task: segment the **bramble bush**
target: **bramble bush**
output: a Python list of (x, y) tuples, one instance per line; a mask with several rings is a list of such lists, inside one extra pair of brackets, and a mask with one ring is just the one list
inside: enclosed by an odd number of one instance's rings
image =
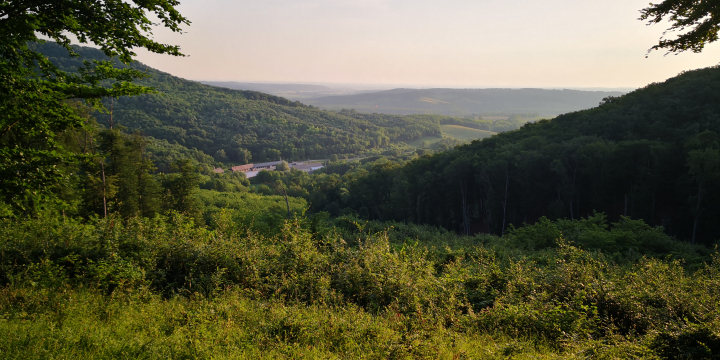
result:
[[(720, 258), (708, 255), (708, 262), (699, 262), (710, 250), (677, 243), (659, 230), (629, 218), (608, 226), (600, 214), (584, 220), (544, 221), (513, 230), (504, 238), (481, 236), (465, 239), (439, 230), (437, 239), (427, 233), (412, 239), (408, 234), (421, 233), (423, 229), (399, 224), (378, 232), (374, 224), (354, 224), (356, 230), (331, 226), (339, 221), (325, 217), (288, 220), (275, 234), (270, 236), (233, 221), (232, 210), (216, 212), (212, 228), (196, 225), (182, 214), (152, 218), (110, 218), (84, 221), (49, 216), (33, 219), (0, 220), (0, 278), (5, 285), (0, 295), (1, 324), (18, 326), (29, 317), (46, 321), (67, 321), (62, 309), (68, 296), (105, 297), (109, 303), (124, 301), (135, 306), (147, 300), (160, 307), (179, 301), (227, 301), (229, 294), (253, 305), (270, 303), (304, 317), (309, 306), (339, 316), (337, 325), (347, 316), (374, 317), (383, 324), (366, 335), (380, 340), (375, 357), (437, 357), (430, 343), (448, 345), (439, 338), (488, 336), (522, 341), (498, 350), (498, 354), (542, 353), (595, 358), (715, 358), (720, 348), (720, 290)], [(314, 322), (290, 316), (261, 332), (286, 344), (309, 344), (308, 334), (320, 332), (305, 327)], [(324, 352), (349, 348), (339, 339), (358, 329), (350, 326), (340, 333), (321, 330)], [(168, 340), (175, 332), (165, 329), (159, 333)], [(166, 322), (177, 316), (168, 311)], [(188, 322), (176, 325), (188, 331)], [(651, 256), (638, 255), (646, 250)]]

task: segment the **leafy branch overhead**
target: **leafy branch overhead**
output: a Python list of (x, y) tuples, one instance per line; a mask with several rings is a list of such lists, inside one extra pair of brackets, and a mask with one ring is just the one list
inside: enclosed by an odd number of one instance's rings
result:
[(649, 51), (664, 49), (675, 54), (689, 50), (696, 53), (701, 52), (707, 44), (717, 41), (720, 28), (720, 1), (714, 0), (666, 0), (658, 4), (652, 4), (648, 7), (641, 10), (640, 20), (647, 21), (649, 25), (661, 23), (668, 20), (671, 24), (664, 34), (668, 32), (681, 32), (675, 39), (668, 39), (661, 37), (657, 45), (652, 46)]
[[(98, 109), (102, 110), (101, 98), (134, 95), (151, 92), (151, 88), (134, 85), (131, 81), (146, 76), (142, 72), (124, 66), (132, 63), (136, 48), (143, 48), (154, 53), (183, 56), (178, 46), (159, 43), (152, 39), (153, 26), (161, 25), (174, 32), (182, 32), (181, 27), (191, 23), (174, 8), (180, 3), (176, 0), (49, 0), (41, 1), (25, 0), (13, 1), (1, 0), (0, 6), (0, 114), (0, 170), (0, 196), (20, 206), (21, 199), (40, 194), (52, 195), (52, 189), (63, 177), (59, 168), (77, 157), (64, 150), (57, 140), (58, 135), (70, 129), (84, 128), (88, 120), (78, 114), (68, 103), (68, 99), (83, 99)], [(64, 72), (38, 51), (37, 44), (49, 39), (58, 43), (73, 56), (78, 56), (71, 44), (71, 37), (82, 43), (95, 43), (111, 60), (84, 62), (84, 66), (73, 72)], [(150, 14), (158, 19), (161, 24), (155, 24), (149, 19)]]

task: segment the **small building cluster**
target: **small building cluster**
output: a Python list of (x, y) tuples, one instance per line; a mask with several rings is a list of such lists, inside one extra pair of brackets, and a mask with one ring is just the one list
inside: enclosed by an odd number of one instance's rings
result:
[(253, 164), (247, 164), (245, 165), (235, 166), (231, 168), (232, 173), (237, 172), (244, 172), (251, 171), (253, 167)]
[[(273, 162), (269, 162), (253, 164), (250, 164), (235, 166), (230, 169), (233, 173), (242, 172), (246, 174), (247, 178), (251, 178), (257, 175), (260, 170), (275, 170), (277, 165), (282, 161), (275, 161)], [(288, 163), (290, 168), (305, 172), (309, 174), (316, 170), (323, 168), (324, 164), (316, 163), (296, 162)], [(215, 168), (213, 172), (220, 174), (224, 173), (225, 170), (221, 168)]]

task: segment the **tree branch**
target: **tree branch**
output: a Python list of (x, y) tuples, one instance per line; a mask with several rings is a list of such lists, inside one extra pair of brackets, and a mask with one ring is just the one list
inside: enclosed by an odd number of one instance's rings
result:
[(14, 123), (9, 126), (4, 130), (3, 131), (0, 135), (0, 137), (4, 136), (10, 129), (20, 121), (20, 119), (19, 119), (14, 122)]

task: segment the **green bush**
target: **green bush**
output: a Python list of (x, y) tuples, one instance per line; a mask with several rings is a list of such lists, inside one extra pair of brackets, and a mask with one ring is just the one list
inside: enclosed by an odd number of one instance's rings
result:
[[(270, 236), (238, 223), (233, 209), (216, 212), (212, 227), (198, 226), (189, 218), (176, 213), (166, 217), (121, 219), (112, 217), (84, 222), (59, 218), (0, 220), (7, 230), (0, 234), (0, 275), (5, 285), (0, 291), (0, 328), (8, 321), (27, 334), (42, 333), (58, 341), (55, 346), (71, 346), (60, 340), (60, 334), (22, 326), (24, 319), (61, 324), (78, 320), (67, 318), (69, 295), (87, 293), (94, 303), (106, 298), (104, 308), (149, 301), (160, 309), (171, 304), (193, 310), (177, 313), (166, 309), (162, 319), (155, 319), (162, 338), (174, 338), (176, 329), (207, 328), (215, 337), (220, 336), (209, 323), (228, 320), (233, 315), (211, 315), (191, 305), (227, 301), (229, 294), (261, 307), (272, 302), (278, 311), (293, 311), (269, 321), (247, 334), (265, 337), (260, 347), (276, 349), (274, 343), (311, 345), (311, 336), (320, 336), (324, 354), (348, 351), (370, 341), (382, 341), (373, 346), (375, 357), (436, 357), (439, 353), (428, 343), (448, 345), (443, 336), (471, 339), (478, 334), (490, 334), (495, 339), (521, 339), (486, 351), (502, 358), (541, 350), (546, 353), (597, 358), (713, 358), (719, 356), (720, 258), (712, 258), (706, 263), (688, 263), (679, 256), (700, 249), (676, 243), (658, 230), (628, 219), (607, 226), (600, 214), (589, 219), (548, 221), (511, 231), (506, 238), (466, 237), (427, 228), (397, 223), (379, 232), (379, 223), (360, 223), (320, 215), (283, 222)], [(307, 318), (310, 307), (355, 320), (354, 315), (383, 322), (379, 327), (346, 327), (344, 331), (320, 330), (319, 318)], [(631, 255), (665, 240), (673, 253), (646, 257)], [(18, 339), (0, 344), (16, 351), (24, 340)], [(591, 244), (599, 244), (616, 252), (606, 254)], [(117, 317), (122, 310), (118, 307), (102, 316)], [(89, 344), (96, 340), (75, 338), (76, 343)], [(563, 235), (551, 245), (547, 242), (556, 234)], [(351, 344), (343, 340), (348, 336), (358, 343)], [(169, 355), (167, 348), (161, 346), (157, 350)], [(206, 349), (218, 349), (205, 343)], [(354, 332), (369, 331), (365, 336)]]
[(534, 224), (516, 228), (511, 225), (504, 241), (510, 249), (521, 249), (528, 253), (532, 253), (545, 249), (554, 248), (557, 244), (557, 240), (561, 238), (576, 246), (589, 251), (600, 251), (618, 261), (624, 262), (640, 260), (643, 256), (658, 257), (665, 257), (669, 255), (684, 259), (689, 263), (698, 265), (710, 260), (710, 251), (704, 246), (694, 246), (680, 242), (664, 233), (662, 227), (651, 227), (641, 220), (635, 220), (622, 216), (620, 222), (608, 224), (604, 213), (597, 213), (587, 218), (571, 220), (561, 219), (554, 222), (544, 217)]

